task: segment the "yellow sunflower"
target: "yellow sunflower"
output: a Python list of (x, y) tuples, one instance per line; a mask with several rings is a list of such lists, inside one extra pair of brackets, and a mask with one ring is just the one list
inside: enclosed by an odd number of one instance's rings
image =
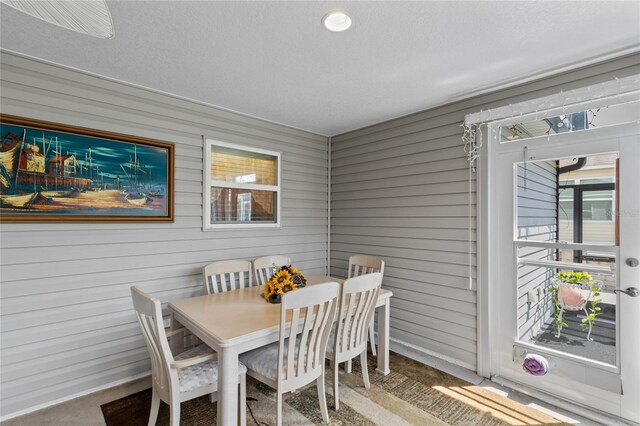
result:
[(282, 288), (285, 294), (286, 293), (290, 291), (298, 289), (297, 288), (296, 284), (292, 281), (291, 280), (289, 281), (284, 283)]
[(275, 294), (282, 295), (284, 294), (284, 287), (285, 283), (277, 282), (276, 282), (274, 286), (273, 285)]
[(292, 266), (283, 266), (279, 268), (276, 265), (274, 273), (264, 286), (263, 291), (263, 295), (268, 302), (273, 303), (280, 303), (282, 296), (287, 293), (306, 286), (306, 280), (303, 274), (296, 268)]
[(272, 278), (273, 279), (278, 283), (282, 283), (291, 279), (291, 275), (288, 271), (284, 270), (283, 270), (276, 272)]
[(264, 285), (263, 294), (265, 298), (268, 298), (273, 292), (273, 286), (271, 282), (269, 281)]

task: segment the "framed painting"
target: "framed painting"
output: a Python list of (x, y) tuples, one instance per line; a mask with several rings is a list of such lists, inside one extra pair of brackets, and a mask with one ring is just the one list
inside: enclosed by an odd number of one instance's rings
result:
[(172, 222), (174, 209), (174, 144), (126, 135), (0, 114), (0, 222), (55, 222), (62, 221), (85, 222), (138, 222), (142, 221)]

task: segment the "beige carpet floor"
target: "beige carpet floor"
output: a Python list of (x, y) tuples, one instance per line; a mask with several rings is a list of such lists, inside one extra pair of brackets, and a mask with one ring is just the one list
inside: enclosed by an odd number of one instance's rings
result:
[[(363, 386), (359, 362), (355, 359), (352, 373), (340, 372), (340, 411), (333, 411), (334, 402), (329, 377), (327, 386), (330, 425), (383, 425), (387, 426), (418, 425), (486, 426), (493, 425), (559, 425), (564, 423), (544, 413), (518, 403), (440, 371), (397, 354), (391, 353), (390, 365), (391, 373), (385, 376), (375, 373), (375, 358), (369, 357), (368, 367), (372, 387), (368, 390)], [(108, 426), (147, 425), (150, 405), (150, 391), (148, 390), (103, 405), (102, 410)], [(322, 421), (319, 409), (316, 389), (313, 385), (285, 397), (283, 424), (288, 425), (321, 425)], [(271, 426), (275, 424), (275, 391), (248, 377), (247, 402), (247, 426)], [(182, 404), (181, 409), (181, 426), (201, 426), (215, 424), (216, 405), (209, 402), (208, 395)], [(157, 425), (169, 425), (168, 407), (163, 403)]]

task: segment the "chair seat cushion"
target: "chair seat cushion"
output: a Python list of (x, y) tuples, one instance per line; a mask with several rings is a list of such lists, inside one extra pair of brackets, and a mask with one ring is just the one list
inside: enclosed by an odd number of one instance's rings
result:
[[(196, 389), (208, 386), (212, 386), (217, 387), (217, 373), (218, 363), (216, 359), (204, 362), (183, 368), (177, 369), (179, 382), (179, 389), (181, 393), (189, 392)], [(182, 360), (213, 353), (213, 352), (207, 345), (199, 345), (173, 357), (176, 360)], [(238, 366), (240, 376), (246, 374), (247, 368), (240, 362)]]
[[(245, 365), (247, 369), (255, 372), (263, 376), (275, 381), (277, 377), (277, 372), (279, 341), (267, 346), (261, 347), (245, 353), (240, 356), (240, 361)], [(286, 363), (288, 351), (289, 339), (285, 339), (284, 348), (284, 356), (285, 364), (282, 370), (282, 378), (286, 379), (287, 367)], [(298, 352), (300, 347), (300, 337), (296, 341), (295, 351)], [(297, 358), (294, 364), (294, 368), (297, 369)]]

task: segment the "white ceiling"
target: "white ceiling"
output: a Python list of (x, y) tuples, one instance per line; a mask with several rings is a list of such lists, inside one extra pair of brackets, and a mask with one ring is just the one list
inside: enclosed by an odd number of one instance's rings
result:
[[(640, 1), (616, 2), (275, 2), (108, 1), (115, 27), (114, 39), (98, 39), (65, 30), (20, 13), (2, 4), (0, 47), (50, 61), (189, 98), (324, 135), (334, 135), (449, 102), (487, 88), (503, 85), (607, 55), (640, 50)], [(329, 33), (320, 24), (321, 18), (332, 9), (348, 11), (355, 24), (345, 33)]]

